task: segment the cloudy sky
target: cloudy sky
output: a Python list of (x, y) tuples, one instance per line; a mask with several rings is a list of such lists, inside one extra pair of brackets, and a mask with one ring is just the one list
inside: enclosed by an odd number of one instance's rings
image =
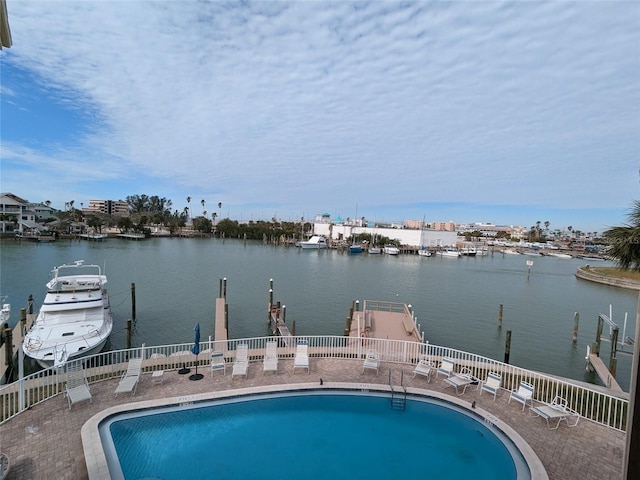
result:
[(356, 2), (54, 1), (6, 0), (14, 46), (1, 51), (1, 189), (32, 201), (47, 201), (60, 210), (68, 200), (87, 205), (90, 199), (121, 199), (137, 193), (171, 198), (174, 209), (183, 210), (189, 195), (193, 214), (202, 214), (201, 199), (208, 212), (239, 220), (312, 218), (319, 213), (384, 221), (421, 220), (530, 225), (549, 220), (551, 227), (598, 231), (626, 222), (632, 201), (638, 199), (640, 156), (640, 2)]

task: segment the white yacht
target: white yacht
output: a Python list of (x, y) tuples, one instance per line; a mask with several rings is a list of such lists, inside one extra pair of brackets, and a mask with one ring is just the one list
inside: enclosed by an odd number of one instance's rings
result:
[(106, 288), (107, 278), (98, 265), (85, 265), (81, 259), (70, 265), (66, 264), (53, 268), (51, 280), (47, 284), (47, 293), (36, 319), (24, 338), (23, 347), (24, 353), (38, 362), (44, 368), (64, 365), (67, 361), (98, 352), (102, 349), (111, 333), (113, 324), (108, 295)]
[(298, 246), (304, 249), (327, 249), (327, 244), (325, 236), (312, 236), (308, 241), (302, 241), (298, 242)]

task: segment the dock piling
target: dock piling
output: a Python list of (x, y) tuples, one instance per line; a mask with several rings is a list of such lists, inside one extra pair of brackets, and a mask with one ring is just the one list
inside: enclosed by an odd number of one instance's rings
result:
[(136, 299), (135, 288), (135, 284), (133, 281), (131, 284), (131, 290), (132, 310), (132, 319), (135, 323), (136, 317)]
[(126, 349), (130, 349), (131, 347), (131, 342), (132, 324), (132, 320), (127, 318), (126, 323)]
[(500, 304), (499, 309), (498, 324), (498, 328), (500, 329), (502, 328), (503, 312), (503, 304)]
[(509, 364), (510, 351), (511, 337), (511, 330), (507, 330), (506, 336), (505, 351), (504, 359), (504, 363)]
[(579, 314), (578, 312), (574, 312), (574, 318), (573, 337), (573, 343), (577, 343), (578, 332), (579, 322)]

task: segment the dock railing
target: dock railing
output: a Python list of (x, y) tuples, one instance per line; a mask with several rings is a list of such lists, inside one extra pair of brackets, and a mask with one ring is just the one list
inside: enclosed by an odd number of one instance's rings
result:
[[(144, 358), (143, 373), (161, 369), (166, 371), (195, 366), (196, 362), (201, 369), (209, 365), (211, 352), (224, 352), (225, 362), (231, 364), (234, 360), (236, 348), (239, 343), (249, 344), (249, 362), (261, 362), (263, 358), (267, 341), (278, 340), (278, 358), (283, 359), (294, 359), (297, 340), (307, 340), (309, 347), (309, 357), (314, 358), (341, 359), (363, 359), (368, 349), (373, 348), (379, 353), (381, 362), (400, 365), (412, 371), (421, 355), (425, 355), (438, 366), (444, 356), (455, 361), (457, 371), (463, 368), (470, 369), (475, 377), (484, 380), (490, 371), (502, 374), (502, 388), (507, 392), (517, 390), (521, 381), (529, 382), (535, 386), (534, 400), (548, 402), (557, 396), (565, 397), (569, 407), (586, 419), (619, 431), (626, 431), (628, 395), (611, 395), (601, 388), (528, 370), (475, 354), (420, 342), (337, 336), (298, 336), (291, 342), (285, 342), (281, 337), (265, 337), (201, 342), (201, 351), (197, 357), (190, 351), (192, 343), (131, 348), (133, 349), (110, 351), (73, 361), (67, 364), (82, 363), (89, 383), (118, 378), (126, 371), (128, 359), (140, 355)], [(0, 424), (5, 422), (23, 411), (64, 392), (65, 369), (52, 367), (27, 376), (15, 382), (0, 386)], [(359, 381), (358, 371), (354, 370), (354, 380)]]

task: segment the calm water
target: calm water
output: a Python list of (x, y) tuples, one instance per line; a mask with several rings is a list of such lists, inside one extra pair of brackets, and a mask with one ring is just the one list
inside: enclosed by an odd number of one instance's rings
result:
[[(384, 256), (362, 254), (350, 255), (331, 250), (312, 251), (231, 240), (164, 238), (134, 242), (112, 238), (102, 243), (61, 241), (49, 244), (18, 243), (7, 239), (0, 244), (0, 295), (7, 295), (12, 307), (12, 323), (16, 323), (29, 294), (33, 294), (37, 307), (41, 304), (51, 269), (56, 265), (81, 260), (106, 266), (114, 320), (111, 348), (125, 348), (125, 320), (131, 317), (131, 283), (136, 285), (137, 318), (133, 340), (134, 345), (157, 345), (192, 341), (194, 323), (200, 322), (203, 340), (213, 333), (214, 304), (221, 278), (227, 277), (227, 301), (229, 305), (229, 332), (232, 339), (266, 335), (269, 278), (274, 279), (274, 298), (287, 306), (287, 324), (295, 320), (297, 334), (342, 334), (352, 300), (396, 301), (411, 304), (429, 342), (472, 352), (503, 360), (506, 331), (512, 330), (510, 362), (518, 366), (592, 382), (593, 376), (584, 372), (586, 345), (594, 341), (598, 313), (608, 313), (610, 303), (621, 334), (625, 313), (629, 316), (627, 335), (632, 337), (638, 298), (637, 292), (591, 283), (574, 278), (575, 269), (586, 264), (584, 260), (497, 254), (485, 257), (453, 259), (439, 257), (423, 258), (416, 255)], [(618, 381), (626, 390), (629, 386), (631, 357), (618, 354)], [(577, 346), (572, 343), (574, 311), (580, 313), (580, 328)], [(504, 304), (503, 329), (498, 329), (499, 305)], [(609, 346), (604, 342), (602, 356), (608, 364)], [(528, 276), (526, 260), (535, 262)]]
[[(509, 450), (484, 423), (437, 403), (409, 400), (405, 412), (390, 409), (388, 397), (341, 395), (296, 395), (168, 411), (155, 411), (151, 414), (113, 421), (108, 428), (125, 478), (201, 479), (205, 478), (228, 479), (246, 478), (259, 479), (383, 479), (396, 478), (400, 471), (405, 478), (423, 478), (426, 470), (431, 479), (469, 478), (510, 480), (529, 476), (521, 455), (515, 452), (522, 476), (518, 476)], [(247, 447), (251, 448), (251, 461), (247, 462)], [(102, 430), (103, 443), (107, 437)]]

